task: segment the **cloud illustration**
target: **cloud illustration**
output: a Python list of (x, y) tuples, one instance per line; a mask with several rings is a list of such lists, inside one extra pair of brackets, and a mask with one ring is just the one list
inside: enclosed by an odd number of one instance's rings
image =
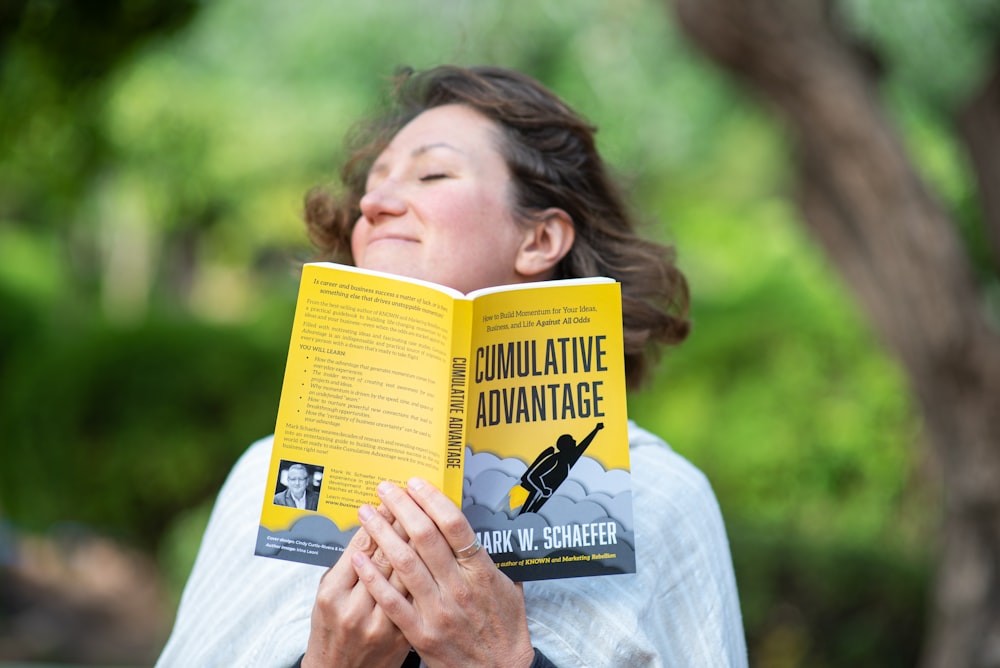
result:
[(579, 482), (590, 494), (602, 492), (612, 497), (631, 490), (631, 480), (629, 472), (619, 469), (615, 469), (608, 471), (596, 460), (584, 455), (571, 470), (568, 479)]
[[(619, 469), (606, 471), (598, 461), (584, 455), (571, 469), (568, 478), (558, 487), (547, 505), (564, 496), (573, 502), (592, 501), (605, 509), (605, 515), (619, 520), (631, 530), (631, 481), (629, 472)], [(474, 453), (467, 447), (465, 457), (463, 506), (480, 505), (488, 508), (492, 511), (510, 514), (508, 493), (515, 486), (520, 484), (521, 477), (527, 469), (527, 463), (515, 458), (502, 459), (491, 453)]]
[(255, 551), (257, 555), (282, 558), (324, 566), (329, 566), (336, 562), (356, 531), (357, 527), (342, 532), (334, 522), (320, 515), (308, 515), (297, 520), (287, 531), (272, 531), (263, 526), (259, 527)]
[(476, 504), (500, 510), (506, 506), (510, 490), (520, 483), (520, 476), (515, 477), (498, 470), (484, 470), (470, 480), (467, 476), (465, 482), (465, 492), (462, 505), (471, 504)]
[[(515, 458), (501, 459), (490, 453), (474, 454), (467, 448), (465, 463), (465, 485), (467, 492), (463, 504), (463, 512), (497, 564), (530, 562), (531, 566), (517, 567), (518, 579), (537, 579), (551, 576), (551, 568), (559, 567), (546, 563), (573, 560), (574, 575), (587, 575), (633, 571), (635, 560), (632, 503), (629, 472), (621, 470), (605, 471), (599, 462), (584, 455), (571, 470), (570, 476), (538, 511), (517, 515), (517, 509), (509, 509), (510, 490), (518, 485), (528, 464)], [(576, 555), (603, 555), (593, 561), (574, 561)]]

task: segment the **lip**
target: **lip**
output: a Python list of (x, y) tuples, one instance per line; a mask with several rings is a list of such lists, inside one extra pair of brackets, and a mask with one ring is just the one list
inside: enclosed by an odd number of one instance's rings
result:
[(414, 236), (401, 233), (380, 233), (376, 234), (372, 234), (367, 241), (369, 246), (376, 243), (388, 241), (418, 243), (418, 239)]

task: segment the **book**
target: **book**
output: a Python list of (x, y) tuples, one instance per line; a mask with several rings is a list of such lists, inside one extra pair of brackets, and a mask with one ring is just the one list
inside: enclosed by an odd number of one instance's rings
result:
[(445, 286), (332, 263), (309, 263), (303, 267), (278, 410), (269, 472), (255, 551), (257, 555), (325, 566), (334, 564), (359, 526), (356, 509), (364, 503), (378, 504), (375, 486), (384, 479), (402, 485), (417, 475), (436, 485), (460, 507), (497, 567), (516, 581), (635, 572), (620, 284), (608, 278), (567, 279), (488, 288), (465, 295)]

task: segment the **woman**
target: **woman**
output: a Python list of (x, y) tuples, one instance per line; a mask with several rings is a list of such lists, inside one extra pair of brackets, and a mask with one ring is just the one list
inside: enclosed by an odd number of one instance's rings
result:
[[(360, 507), (361, 529), (336, 565), (322, 575), (315, 567), (252, 557), (271, 441), (259, 441), (241, 458), (221, 492), (160, 665), (209, 665), (396, 666), (421, 660), (429, 666), (620, 666), (624, 665), (745, 666), (746, 652), (728, 544), (716, 501), (704, 477), (657, 438), (630, 423), (637, 552), (636, 574), (514, 584), (496, 569), (459, 510), (431, 485), (414, 478), (404, 490), (386, 482), (379, 486), (380, 508)], [(640, 239), (594, 145), (592, 129), (554, 95), (528, 77), (504, 69), (443, 67), (400, 77), (395, 107), (356, 136), (353, 154), (343, 172), (344, 194), (310, 193), (306, 208), (310, 234), (326, 258), (438, 282), (465, 291), (493, 285), (602, 274), (622, 284), (627, 378), (631, 387), (641, 383), (655, 344), (678, 344), (687, 336), (687, 287), (668, 250)]]

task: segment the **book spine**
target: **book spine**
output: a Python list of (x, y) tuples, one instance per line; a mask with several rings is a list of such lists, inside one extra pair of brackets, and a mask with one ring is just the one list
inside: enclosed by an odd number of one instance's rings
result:
[(469, 367), (470, 361), (472, 302), (456, 299), (453, 317), (454, 321), (452, 332), (449, 391), (448, 396), (448, 418), (446, 464), (442, 491), (460, 507), (462, 506), (463, 477), (464, 462), (468, 433), (469, 399)]

